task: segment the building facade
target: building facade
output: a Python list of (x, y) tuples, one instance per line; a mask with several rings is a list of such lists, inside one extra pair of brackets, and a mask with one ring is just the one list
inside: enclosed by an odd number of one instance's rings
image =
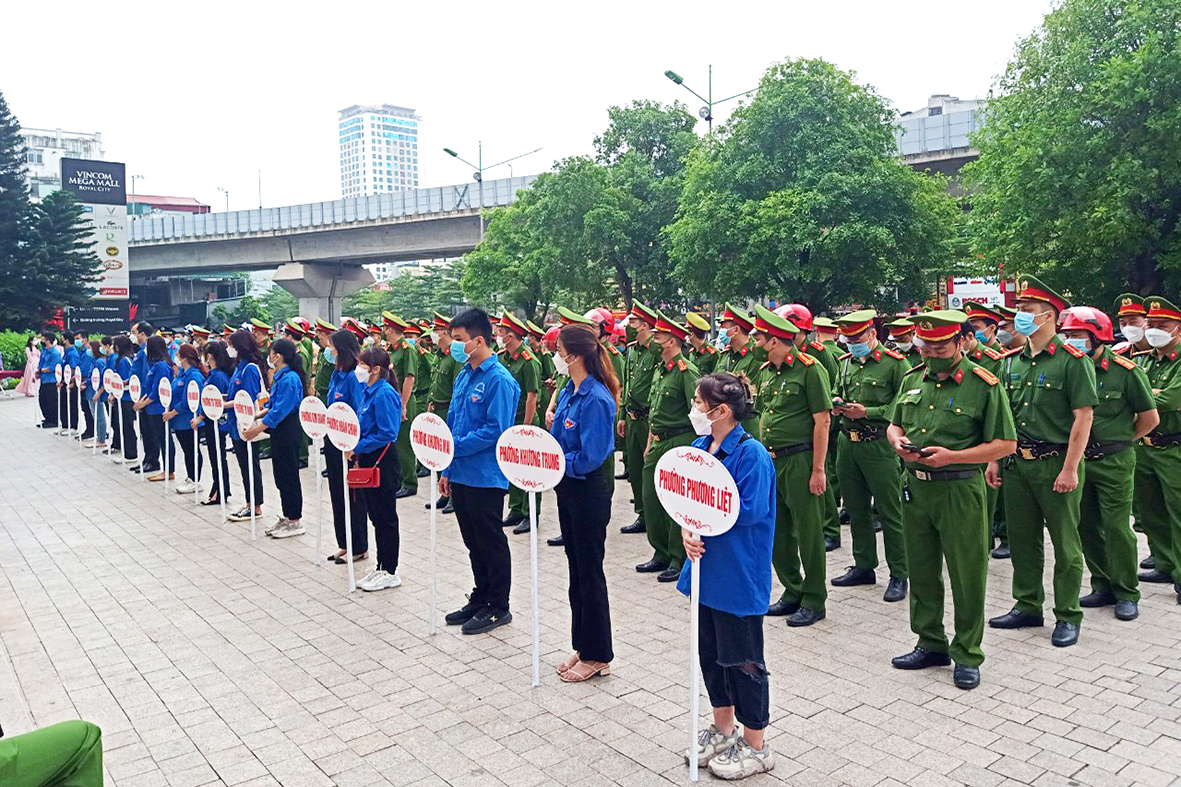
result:
[(935, 94), (929, 98), (927, 107), (914, 111), (901, 113), (895, 132), (899, 155), (905, 162), (916, 169), (932, 171), (954, 176), (964, 164), (978, 157), (980, 153), (971, 145), (970, 136), (983, 126), (986, 101), (980, 100), (964, 100), (945, 94)]
[(412, 109), (387, 104), (377, 105), (354, 105), (340, 111), (338, 123), (341, 184), (341, 195), (346, 198), (402, 191), (417, 188), (419, 183), (418, 147), (421, 119)]
[(102, 147), (101, 132), (75, 132), (21, 127), (20, 132), (25, 144), (30, 196), (38, 201), (52, 192), (61, 188), (61, 158), (71, 158), (93, 160), (104, 160), (105, 152)]

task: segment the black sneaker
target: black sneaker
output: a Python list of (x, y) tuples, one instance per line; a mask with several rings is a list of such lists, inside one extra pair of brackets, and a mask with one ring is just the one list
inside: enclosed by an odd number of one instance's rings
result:
[(462, 634), (471, 635), (485, 633), (512, 621), (512, 615), (510, 611), (506, 610), (501, 611), (495, 610), (488, 606), (484, 606), (462, 626)]
[(530, 533), (531, 529), (531, 524), (528, 519), (524, 519), (512, 529), (512, 533), (517, 535)]
[(411, 489), (406, 487), (402, 487), (396, 492), (395, 497), (397, 499), (401, 499), (407, 497), (413, 496), (417, 494), (417, 489)]
[(1148, 570), (1154, 569), (1156, 566), (1155, 557), (1150, 555), (1140, 561), (1139, 566), (1141, 569)]
[(462, 608), (453, 612), (449, 613), (445, 616), (445, 623), (448, 625), (458, 625), (465, 624), (484, 608), (485, 604), (469, 601)]

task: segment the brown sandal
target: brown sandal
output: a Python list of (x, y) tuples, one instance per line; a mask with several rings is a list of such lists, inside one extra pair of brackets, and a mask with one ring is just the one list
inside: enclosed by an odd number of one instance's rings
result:
[(580, 660), (579, 652), (575, 652), (557, 666), (557, 672), (560, 676), (565, 673), (575, 666)]
[(610, 663), (580, 660), (577, 664), (564, 673), (560, 674), (560, 679), (564, 682), (582, 682), (599, 675), (606, 676), (610, 674)]

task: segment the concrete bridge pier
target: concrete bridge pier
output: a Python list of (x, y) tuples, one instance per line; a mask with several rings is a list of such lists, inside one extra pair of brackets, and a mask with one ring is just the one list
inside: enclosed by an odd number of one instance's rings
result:
[(323, 319), (339, 326), (341, 314), (341, 302), (344, 297), (376, 283), (373, 275), (366, 269), (358, 265), (348, 265), (340, 263), (287, 263), (280, 266), (273, 275), (272, 281), (299, 299), (299, 314), (310, 320)]

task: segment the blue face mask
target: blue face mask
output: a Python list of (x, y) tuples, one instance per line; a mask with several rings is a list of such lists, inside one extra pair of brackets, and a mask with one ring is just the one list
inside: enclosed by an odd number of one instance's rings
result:
[(76, 339), (74, 342), (74, 347), (78, 349), (82, 349), (84, 342), (80, 339)]
[(408, 337), (407, 342), (412, 346), (416, 346), (417, 341), (416, 338), (412, 337)]
[(868, 342), (856, 342), (854, 343), (849, 343), (847, 346), (849, 350), (855, 357), (859, 358), (867, 356), (871, 350)]
[(976, 340), (982, 344), (988, 344), (989, 340), (987, 336), (984, 331), (980, 330), (976, 330), (974, 333)]
[(1029, 336), (1036, 332), (1038, 326), (1036, 322), (1034, 314), (1027, 312), (1018, 312), (1014, 318), (1014, 326), (1017, 332), (1025, 336)]
[(463, 364), (467, 362), (469, 355), (466, 351), (463, 343), (458, 341), (453, 341), (449, 350), (451, 357), (461, 364)]
[(729, 335), (724, 332), (720, 337), (720, 342), (723, 347), (727, 347), (731, 344), (731, 339)]
[(1011, 344), (1014, 338), (1015, 338), (1013, 332), (1002, 330), (997, 330), (997, 338), (998, 342), (1006, 347)]
[(335, 363), (336, 359), (336, 354), (333, 348), (329, 347), (323, 350), (323, 354), (325, 359), (328, 363)]
[(1067, 338), (1066, 343), (1087, 354), (1090, 354), (1090, 347), (1087, 339), (1081, 338)]

